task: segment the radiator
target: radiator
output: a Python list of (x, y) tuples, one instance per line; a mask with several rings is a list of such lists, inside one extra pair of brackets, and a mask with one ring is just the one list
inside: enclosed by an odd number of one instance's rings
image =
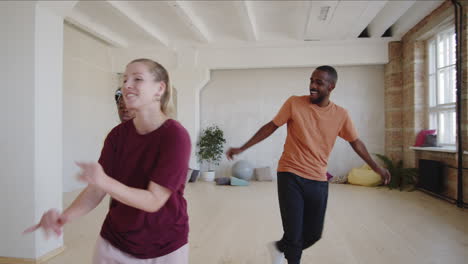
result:
[(440, 194), (443, 190), (444, 163), (442, 162), (430, 160), (420, 159), (419, 162), (419, 176), (418, 187), (432, 192)]

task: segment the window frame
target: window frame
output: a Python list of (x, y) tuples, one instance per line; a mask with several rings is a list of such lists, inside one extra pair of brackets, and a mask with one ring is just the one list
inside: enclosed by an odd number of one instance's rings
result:
[[(452, 133), (454, 134), (454, 142), (449, 142), (441, 141), (440, 133), (441, 134), (445, 133), (439, 129), (441, 121), (441, 113), (454, 113), (456, 123), (456, 98), (454, 97), (454, 101), (449, 103), (439, 103), (440, 83), (439, 81), (440, 77), (440, 71), (442, 71), (453, 68), (455, 71), (455, 78), (450, 81), (450, 74), (448, 78), (449, 84), (453, 84), (453, 88), (456, 89), (456, 59), (455, 55), (453, 63), (449, 64), (439, 67), (439, 42), (442, 35), (449, 33), (455, 34), (455, 29), (453, 25), (443, 28), (426, 40), (427, 64), (427, 76), (426, 80), (428, 89), (427, 98), (429, 127), (437, 130), (438, 138), (438, 144), (442, 146), (456, 146), (457, 142), (456, 132), (456, 124), (454, 123), (455, 129)], [(450, 56), (456, 52), (450, 44), (447, 58), (450, 63)], [(431, 46), (434, 42), (434, 46), (433, 51)], [(431, 82), (431, 77), (434, 77), (433, 82)], [(444, 93), (448, 93), (445, 90)]]

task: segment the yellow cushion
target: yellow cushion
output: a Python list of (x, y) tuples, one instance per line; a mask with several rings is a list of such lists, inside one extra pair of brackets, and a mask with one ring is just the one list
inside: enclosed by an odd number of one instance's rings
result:
[(373, 187), (382, 184), (382, 181), (380, 175), (376, 173), (366, 164), (359, 168), (354, 168), (349, 172), (348, 177), (348, 182), (351, 184), (365, 186)]

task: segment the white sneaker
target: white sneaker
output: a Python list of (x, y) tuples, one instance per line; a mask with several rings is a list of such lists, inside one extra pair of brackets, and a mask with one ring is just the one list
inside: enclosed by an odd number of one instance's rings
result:
[(272, 264), (283, 264), (285, 260), (285, 257), (283, 252), (279, 251), (276, 245), (276, 242), (271, 242), (267, 244), (268, 251), (269, 250), (272, 262)]

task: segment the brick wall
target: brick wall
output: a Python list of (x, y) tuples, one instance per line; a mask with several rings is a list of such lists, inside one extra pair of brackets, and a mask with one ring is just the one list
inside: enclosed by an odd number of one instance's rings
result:
[[(402, 41), (389, 42), (389, 62), (385, 67), (385, 109), (386, 119), (385, 134), (386, 138), (385, 153), (394, 159), (403, 159), (405, 167), (416, 167), (418, 159), (428, 159), (441, 161), (448, 165), (446, 170), (444, 182), (444, 193), (448, 196), (455, 199), (457, 195), (457, 154), (451, 153), (420, 151), (415, 151), (408, 148), (414, 145), (416, 136), (419, 131), (428, 127), (427, 76), (426, 43), (424, 39), (430, 35), (433, 28), (455, 13), (451, 1), (447, 0), (438, 8), (420, 22), (403, 36)], [(462, 134), (464, 149), (468, 151), (468, 94), (466, 88), (468, 77), (468, 56), (467, 52), (468, 42), (468, 29), (465, 25), (468, 21), (468, 1), (462, 1), (464, 8), (465, 32), (464, 37), (463, 74), (463, 81), (465, 89), (463, 93)], [(468, 176), (465, 177), (464, 184), (464, 201), (468, 201)], [(468, 167), (468, 155), (464, 155), (464, 167)]]
[[(462, 114), (461, 116), (462, 120), (463, 150), (468, 152), (468, 87), (468, 1), (461, 1), (463, 8), (464, 33), (463, 37), (462, 58), (462, 67), (463, 71), (462, 78)], [(468, 203), (468, 171), (463, 169), (463, 199), (465, 203)], [(463, 168), (468, 168), (468, 155), (463, 155)]]
[(385, 67), (385, 148), (385, 154), (393, 159), (398, 160), (403, 159), (403, 98), (402, 91), (403, 83), (402, 60), (402, 46), (401, 42), (391, 42), (389, 45), (389, 63)]
[[(452, 153), (437, 152), (429, 151), (421, 151), (417, 150), (415, 156), (416, 160), (422, 159), (433, 160), (443, 162), (446, 166), (444, 172), (444, 178), (443, 182), (444, 182), (443, 194), (451, 198), (456, 199), (457, 197), (457, 163), (456, 154)], [(464, 192), (466, 198), (468, 193), (465, 186)]]
[(402, 61), (403, 73), (403, 84), (402, 88), (403, 100), (403, 151), (403, 158), (405, 166), (410, 167), (416, 167), (415, 153), (409, 147), (414, 145), (416, 134), (422, 129), (427, 128), (427, 121), (425, 108), (426, 104), (425, 99), (425, 91), (427, 86), (426, 82), (425, 57), (425, 41), (402, 41), (403, 51), (403, 57)]

